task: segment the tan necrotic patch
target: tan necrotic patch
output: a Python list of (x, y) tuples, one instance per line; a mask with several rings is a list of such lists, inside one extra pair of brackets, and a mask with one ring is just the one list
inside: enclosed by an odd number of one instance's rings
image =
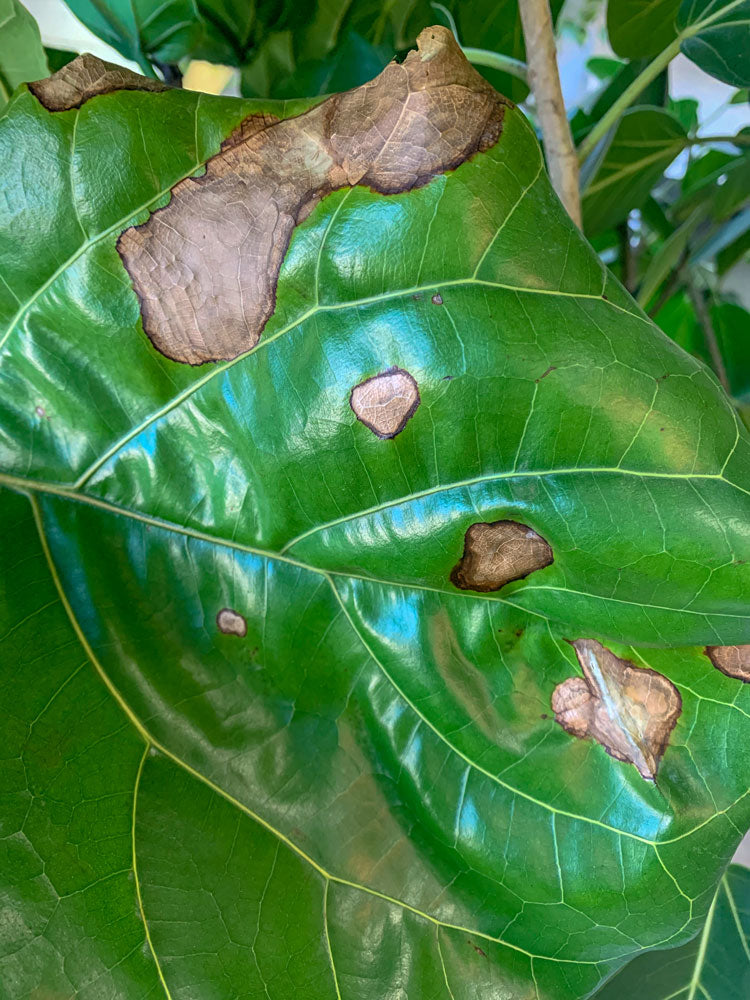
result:
[(496, 143), (501, 131), (505, 102), (469, 64), (448, 29), (437, 27), (424, 30), (402, 64), (391, 63), (376, 79), (354, 90), (332, 97), (297, 118), (280, 121), (267, 120), (229, 141), (218, 155), (208, 161), (205, 175), (178, 183), (167, 206), (154, 212), (144, 225), (125, 230), (117, 246), (140, 300), (144, 329), (156, 348), (168, 357), (192, 364), (233, 358), (253, 348), (274, 308), (279, 270), (294, 229), (326, 194), (346, 186), (365, 185), (380, 193), (391, 194), (416, 188)]
[(733, 646), (708, 646), (705, 651), (714, 666), (723, 673), (746, 683), (750, 683), (750, 644)]
[(147, 78), (120, 66), (106, 62), (91, 54), (85, 52), (47, 78), (28, 84), (29, 89), (47, 110), (57, 112), (77, 108), (93, 97), (122, 90), (132, 90), (160, 92), (169, 88), (159, 80)]
[(569, 678), (556, 687), (552, 696), (552, 708), (557, 722), (574, 737), (595, 739), (615, 759), (632, 763), (645, 779), (654, 780), (662, 757), (682, 708), (681, 697), (675, 686), (664, 676), (650, 669), (637, 667), (629, 661), (620, 658), (594, 639), (581, 639), (573, 643), (584, 676)]
[(411, 374), (401, 368), (392, 368), (387, 371), (372, 377), (354, 387), (350, 396), (350, 405), (356, 417), (375, 434), (382, 439), (393, 438), (402, 431), (419, 406), (420, 400), (418, 386)]
[(223, 608), (218, 613), (216, 617), (217, 626), (222, 633), (243, 637), (247, 634), (247, 623), (245, 617), (233, 609), (229, 608)]
[(547, 541), (528, 526), (511, 520), (501, 520), (487, 523), (479, 522), (471, 525), (465, 535), (463, 556), (451, 573), (451, 581), (460, 589), (487, 592), (495, 591), (512, 581), (520, 579), (554, 562), (552, 550)]

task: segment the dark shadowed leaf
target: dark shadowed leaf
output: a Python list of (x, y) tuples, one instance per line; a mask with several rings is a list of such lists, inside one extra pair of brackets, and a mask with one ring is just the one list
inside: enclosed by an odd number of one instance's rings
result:
[(743, 87), (750, 85), (750, 0), (682, 0), (677, 19), (681, 41), (680, 50), (706, 72), (732, 86)]
[[(275, 1000), (491, 1000), (580, 1000), (642, 948), (684, 944), (703, 924), (721, 873), (750, 819), (750, 685), (714, 666), (703, 647), (750, 643), (750, 439), (712, 375), (652, 325), (603, 266), (552, 194), (532, 128), (466, 72), (445, 32), (423, 35), (423, 54), (389, 70), (370, 116), (344, 114), (372, 91), (325, 104), (237, 101), (178, 91), (114, 91), (54, 113), (23, 87), (0, 125), (7, 189), (0, 232), (0, 485), (4, 836), (1, 982), (9, 1000), (48, 995), (196, 1000), (247, 994)], [(420, 90), (407, 74), (422, 72), (439, 83)]]
[(617, 54), (627, 59), (644, 59), (655, 55), (663, 49), (675, 38), (677, 30), (676, 23), (680, 0), (609, 0), (607, 7), (607, 27), (610, 43)]
[[(733, 397), (741, 403), (750, 403), (750, 314), (741, 305), (727, 301), (714, 303), (711, 309), (711, 316), (721, 354), (726, 368)], [(684, 292), (671, 298), (659, 312), (656, 318), (661, 328), (686, 350), (711, 366), (711, 358), (704, 332), (697, 321), (692, 305)]]
[(657, 108), (635, 108), (623, 115), (610, 142), (603, 159), (593, 177), (586, 187), (583, 200), (584, 227), (587, 233), (596, 234), (625, 219), (631, 210), (641, 207), (649, 197), (653, 184), (674, 159), (686, 146), (687, 138), (683, 125), (670, 112)]
[(688, 1000), (692, 997), (704, 1000), (745, 1000), (750, 993), (750, 871), (733, 864), (723, 876), (703, 930), (692, 942), (672, 950), (653, 952), (638, 958), (618, 973), (596, 996), (596, 1000), (629, 1000), (635, 993), (642, 1000)]

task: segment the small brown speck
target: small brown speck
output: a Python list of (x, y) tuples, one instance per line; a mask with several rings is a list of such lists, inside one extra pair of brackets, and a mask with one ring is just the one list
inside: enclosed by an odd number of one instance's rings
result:
[(440, 293), (434, 293), (431, 298), (432, 303), (436, 305), (443, 305), (443, 299)]
[(244, 637), (247, 633), (247, 622), (243, 615), (230, 608), (223, 608), (218, 613), (216, 617), (217, 626), (222, 633), (240, 637)]

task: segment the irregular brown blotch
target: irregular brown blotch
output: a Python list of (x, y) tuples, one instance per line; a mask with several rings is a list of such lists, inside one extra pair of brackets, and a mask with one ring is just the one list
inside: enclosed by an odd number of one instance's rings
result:
[(584, 676), (569, 678), (555, 688), (551, 702), (556, 721), (569, 733), (577, 737), (595, 739), (613, 758), (634, 764), (644, 779), (654, 780), (662, 757), (682, 708), (681, 696), (675, 686), (664, 676), (651, 669), (638, 667), (626, 660), (619, 658), (596, 640), (582, 639), (573, 642)]
[(232, 141), (208, 163), (204, 176), (183, 180), (173, 189), (170, 204), (154, 212), (144, 225), (127, 229), (119, 238), (118, 249), (140, 301), (144, 330), (156, 348), (168, 357), (191, 364), (234, 358), (255, 346), (274, 307), (279, 270), (294, 229), (326, 194), (346, 186), (365, 185), (380, 193), (391, 194), (416, 188), (493, 145), (500, 136), (505, 102), (467, 61), (449, 30), (439, 27), (425, 29), (417, 40), (418, 47), (400, 64), (393, 62), (373, 81), (346, 93), (335, 95), (298, 117), (268, 124)]
[(436, 305), (443, 305), (443, 299), (440, 293), (434, 293), (431, 298), (432, 303)]
[(121, 90), (135, 90), (159, 92), (169, 89), (163, 82), (142, 76), (128, 69), (104, 61), (89, 53), (83, 53), (49, 77), (28, 84), (29, 89), (46, 109), (55, 112), (77, 108), (92, 97)]
[(707, 646), (705, 652), (715, 667), (728, 676), (738, 679), (745, 683), (750, 683), (750, 644), (731, 646)]
[(418, 387), (416, 382), (409, 372), (395, 367), (368, 379), (353, 388), (350, 395), (350, 405), (356, 417), (375, 434), (382, 439), (391, 439), (402, 431), (419, 406), (420, 398)]
[(511, 581), (520, 579), (554, 562), (552, 550), (547, 541), (528, 526), (511, 520), (473, 523), (466, 532), (462, 558), (452, 571), (450, 579), (457, 588), (484, 592), (496, 591)]
[(247, 634), (247, 622), (244, 616), (233, 609), (229, 608), (223, 608), (218, 613), (216, 617), (217, 626), (222, 633), (243, 637)]

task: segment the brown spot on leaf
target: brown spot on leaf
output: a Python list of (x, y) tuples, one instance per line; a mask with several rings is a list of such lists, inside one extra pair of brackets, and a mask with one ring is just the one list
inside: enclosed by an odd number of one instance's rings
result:
[(681, 696), (675, 686), (664, 676), (651, 669), (637, 667), (629, 661), (619, 658), (596, 640), (582, 639), (573, 642), (584, 676), (569, 678), (556, 687), (551, 698), (555, 719), (567, 732), (577, 737), (595, 739), (613, 758), (634, 764), (644, 779), (654, 780), (658, 767), (682, 708)]
[(128, 69), (106, 62), (91, 54), (85, 53), (80, 55), (47, 78), (28, 84), (29, 89), (47, 110), (55, 112), (78, 108), (92, 97), (121, 90), (133, 90), (159, 92), (169, 89), (163, 82), (142, 76)]
[(551, 564), (553, 560), (552, 550), (548, 543), (529, 526), (510, 520), (501, 520), (489, 523), (481, 522), (472, 524), (466, 532), (462, 558), (451, 573), (451, 580), (457, 588), (485, 592), (496, 591), (509, 582), (523, 578), (532, 572)]
[(431, 298), (432, 303), (436, 305), (443, 305), (443, 299), (440, 293), (434, 293)]
[(715, 667), (726, 675), (740, 680), (745, 683), (750, 683), (750, 644), (731, 646), (707, 646), (705, 652)]
[(487, 953), (479, 946), (474, 943), (471, 939), (467, 939), (467, 943), (480, 955), (485, 958), (487, 958)]
[(551, 365), (546, 369), (544, 373), (535, 380), (536, 383), (539, 383), (541, 381), (554, 371), (557, 370), (557, 366)]
[(468, 62), (448, 29), (437, 27), (424, 30), (417, 39), (418, 51), (410, 52), (402, 63), (391, 62), (375, 80), (348, 92), (333, 96), (298, 117), (251, 127), (208, 162), (204, 176), (181, 181), (173, 190), (170, 204), (154, 212), (145, 224), (124, 231), (117, 247), (140, 300), (144, 330), (160, 353), (179, 361), (194, 364), (236, 357), (254, 346), (274, 308), (279, 270), (294, 229), (327, 193), (360, 184), (387, 195), (416, 188), (493, 145), (501, 133), (505, 102)]
[(401, 432), (420, 404), (420, 397), (417, 384), (411, 374), (402, 369), (394, 367), (385, 372), (372, 377), (354, 387), (350, 396), (350, 405), (356, 417), (380, 438), (385, 439), (393, 438)]
[(247, 623), (245, 617), (233, 609), (229, 608), (223, 608), (218, 613), (216, 617), (217, 626), (222, 633), (243, 637), (247, 634)]

